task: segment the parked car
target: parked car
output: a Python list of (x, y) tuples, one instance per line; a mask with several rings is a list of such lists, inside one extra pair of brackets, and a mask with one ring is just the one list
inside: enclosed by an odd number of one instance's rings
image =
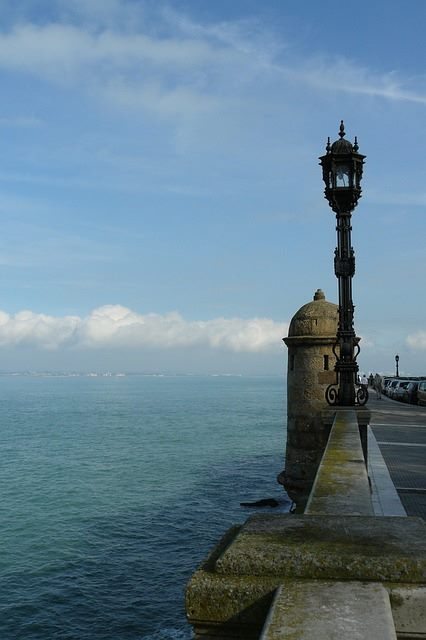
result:
[(394, 391), (396, 387), (399, 383), (400, 381), (397, 379), (393, 379), (390, 383), (387, 388), (387, 393), (388, 397), (393, 398)]
[(393, 379), (394, 378), (384, 378), (383, 385), (383, 393), (386, 395), (388, 395), (389, 386)]
[(419, 384), (417, 392), (417, 401), (419, 405), (426, 406), (426, 380), (423, 380), (419, 382)]
[(412, 404), (417, 404), (417, 395), (419, 383), (416, 381), (409, 381), (403, 392), (401, 399), (404, 402)]
[(404, 394), (410, 382), (409, 380), (400, 380), (393, 390), (393, 393), (392, 398), (395, 400), (399, 401), (403, 401)]

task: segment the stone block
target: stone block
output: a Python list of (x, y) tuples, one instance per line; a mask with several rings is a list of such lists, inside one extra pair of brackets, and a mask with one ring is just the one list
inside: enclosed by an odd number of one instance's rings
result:
[(426, 525), (421, 518), (358, 516), (319, 516), (280, 514), (276, 515), (255, 515), (249, 518), (231, 544), (220, 555), (215, 563), (215, 573), (231, 576), (256, 576), (301, 579), (343, 580), (421, 583), (426, 583)]
[(426, 586), (412, 585), (388, 585), (389, 593), (395, 627), (399, 638), (415, 638), (419, 640), (426, 637)]
[(364, 640), (368, 639), (381, 640), (397, 640), (388, 593), (381, 584), (352, 582), (324, 582), (294, 581), (290, 586), (284, 585), (278, 589), (260, 640)]

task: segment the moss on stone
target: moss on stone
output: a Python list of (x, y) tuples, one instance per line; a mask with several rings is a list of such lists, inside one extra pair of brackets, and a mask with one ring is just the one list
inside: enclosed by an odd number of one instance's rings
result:
[(234, 541), (216, 562), (216, 571), (221, 574), (235, 575), (274, 576), (285, 578), (340, 579), (421, 582), (426, 580), (426, 548), (424, 523), (419, 519), (359, 517), (353, 516), (327, 518), (322, 516), (255, 516), (251, 518)]

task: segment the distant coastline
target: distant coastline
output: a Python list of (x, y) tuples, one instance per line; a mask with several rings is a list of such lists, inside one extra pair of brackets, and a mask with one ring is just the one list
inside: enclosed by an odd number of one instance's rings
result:
[(159, 372), (122, 372), (100, 371), (39, 371), (0, 371), (0, 377), (49, 377), (56, 378), (60, 377), (81, 378), (116, 378), (137, 376), (146, 377), (214, 377), (235, 377), (239, 378), (244, 377), (281, 377), (276, 374), (266, 375), (254, 375), (238, 373), (181, 373)]

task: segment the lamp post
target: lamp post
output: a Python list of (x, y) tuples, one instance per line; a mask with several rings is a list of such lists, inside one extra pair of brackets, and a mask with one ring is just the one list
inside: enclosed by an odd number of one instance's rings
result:
[(398, 379), (399, 375), (399, 355), (397, 354), (396, 356), (395, 354), (396, 371), (396, 376)]
[(365, 156), (358, 153), (358, 144), (356, 136), (353, 144), (345, 139), (344, 124), (341, 120), (339, 138), (331, 145), (329, 137), (325, 155), (320, 158), (325, 186), (325, 197), (336, 216), (337, 246), (335, 250), (334, 264), (335, 274), (338, 279), (339, 307), (339, 315), (336, 345), (333, 350), (336, 357), (336, 384), (330, 385), (326, 391), (326, 400), (331, 405), (354, 406), (356, 402), (364, 405), (368, 398), (368, 392), (361, 386), (355, 394), (355, 385), (358, 368), (356, 360), (360, 350), (354, 329), (354, 307), (352, 299), (352, 279), (355, 272), (355, 257), (351, 242), (351, 214), (361, 196), (361, 181)]

